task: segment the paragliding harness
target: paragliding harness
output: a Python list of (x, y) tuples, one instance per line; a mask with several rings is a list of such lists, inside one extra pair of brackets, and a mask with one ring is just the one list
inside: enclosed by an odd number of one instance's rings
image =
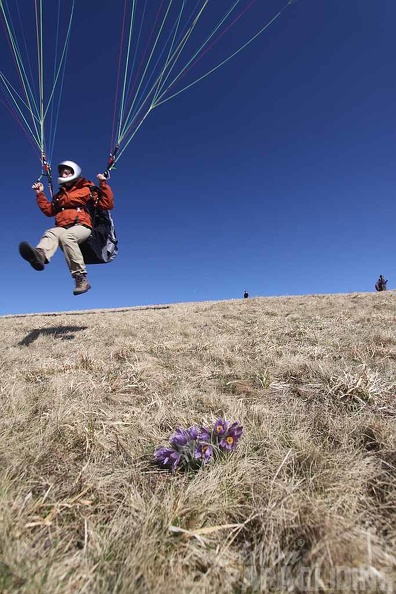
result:
[(92, 232), (88, 239), (79, 246), (86, 264), (93, 264), (108, 263), (114, 260), (118, 253), (118, 243), (115, 230), (114, 223), (109, 211), (100, 209), (98, 205), (101, 195), (100, 189), (96, 186), (90, 186), (91, 200), (84, 209), (90, 214), (92, 222)]

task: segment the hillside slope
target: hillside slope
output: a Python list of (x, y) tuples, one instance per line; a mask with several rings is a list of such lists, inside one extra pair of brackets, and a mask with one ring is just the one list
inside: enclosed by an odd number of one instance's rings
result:
[[(396, 573), (396, 477), (395, 395), (396, 377), (395, 293), (323, 295), (180, 304), (154, 308), (1, 317), (0, 526), (0, 591), (27, 593), (181, 593), (392, 591)], [(245, 430), (236, 450), (193, 473), (162, 470), (153, 464), (153, 452), (178, 427), (212, 422), (220, 416), (241, 423)]]

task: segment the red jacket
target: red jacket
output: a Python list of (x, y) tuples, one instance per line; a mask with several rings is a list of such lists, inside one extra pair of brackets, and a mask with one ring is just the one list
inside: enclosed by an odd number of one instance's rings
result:
[[(95, 185), (93, 182), (80, 177), (76, 181), (71, 188), (67, 188), (63, 185), (61, 185), (58, 193), (53, 196), (52, 202), (49, 202), (43, 191), (37, 195), (37, 203), (42, 212), (49, 217), (55, 216), (55, 225), (61, 227), (67, 227), (76, 224), (81, 224), (92, 228), (92, 223), (90, 215), (84, 208), (88, 202), (92, 200), (90, 187)], [(107, 185), (106, 181), (100, 181), (100, 185), (101, 195), (97, 206), (103, 210), (111, 210), (114, 206), (114, 197), (111, 188)]]

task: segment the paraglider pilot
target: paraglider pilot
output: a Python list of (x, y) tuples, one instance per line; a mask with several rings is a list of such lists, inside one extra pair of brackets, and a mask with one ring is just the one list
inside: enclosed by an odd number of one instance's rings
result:
[(378, 291), (383, 291), (387, 289), (387, 285), (388, 279), (386, 281), (384, 278), (382, 274), (381, 274), (376, 284), (375, 285), (375, 289)]
[[(62, 249), (69, 270), (75, 282), (74, 295), (79, 295), (87, 292), (91, 287), (88, 281), (86, 266), (79, 245), (88, 239), (91, 233), (92, 225), (91, 217), (87, 209), (87, 203), (93, 200), (91, 188), (95, 187), (92, 181), (87, 180), (81, 176), (82, 170), (77, 164), (71, 161), (64, 161), (58, 165), (59, 176), (58, 180), (59, 190), (53, 197), (51, 202), (45, 197), (43, 184), (38, 181), (33, 184), (32, 188), (36, 194), (36, 200), (39, 207), (44, 214), (49, 217), (55, 216), (55, 226), (45, 231), (35, 249), (28, 242), (21, 242), (19, 246), (20, 255), (37, 271), (42, 271), (55, 253), (58, 247)], [(113, 193), (104, 175), (100, 173), (96, 176), (99, 181), (100, 195), (98, 207), (104, 210), (111, 210), (114, 206), (114, 198)]]

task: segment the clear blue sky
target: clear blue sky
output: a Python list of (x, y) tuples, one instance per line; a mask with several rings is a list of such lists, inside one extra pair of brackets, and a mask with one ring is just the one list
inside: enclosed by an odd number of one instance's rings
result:
[[(73, 284), (60, 250), (43, 273), (34, 271), (18, 254), (18, 242), (25, 240), (35, 244), (52, 221), (39, 212), (31, 186), (40, 173), (40, 163), (19, 126), (0, 103), (2, 214), (3, 246), (1, 264), (0, 314), (59, 311), (240, 298), (246, 288), (252, 296), (371, 291), (380, 272), (389, 278), (389, 288), (396, 287), (396, 265), (394, 233), (396, 175), (395, 171), (396, 39), (396, 3), (392, 0), (298, 0), (258, 39), (228, 64), (185, 93), (152, 111), (119, 162), (110, 179), (117, 205), (113, 213), (119, 240), (119, 257), (111, 264), (88, 267), (92, 290), (81, 296), (72, 296)], [(84, 176), (92, 179), (106, 164), (111, 136), (122, 1), (113, 0), (111, 12), (94, 0), (78, 1), (52, 166), (65, 159), (80, 163)], [(283, 0), (261, 0), (251, 17), (256, 24), (261, 13), (263, 24), (284, 5)], [(2, 68), (6, 74), (13, 66), (1, 40)]]

